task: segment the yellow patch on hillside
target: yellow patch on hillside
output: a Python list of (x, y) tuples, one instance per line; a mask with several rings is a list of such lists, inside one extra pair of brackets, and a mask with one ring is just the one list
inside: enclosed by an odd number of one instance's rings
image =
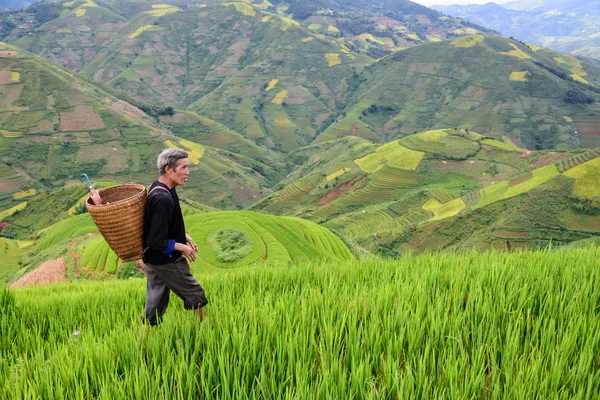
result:
[(14, 82), (19, 82), (20, 80), (20, 73), (18, 72), (11, 72), (11, 80)]
[(386, 37), (376, 37), (371, 34), (365, 33), (362, 34), (358, 36), (357, 36), (360, 40), (364, 41), (368, 40), (383, 45), (394, 46), (394, 44), (393, 39)]
[(404, 32), (408, 30), (409, 29), (405, 26), (401, 25), (397, 26), (396, 25), (395, 29), (400, 32)]
[(479, 31), (473, 28), (466, 28), (465, 30), (466, 34), (471, 35), (477, 34), (478, 32)]
[(560, 174), (559, 170), (555, 164), (551, 164), (544, 167), (539, 168), (532, 171), (532, 178), (525, 181), (509, 188), (504, 194), (504, 198), (508, 198), (516, 196), (528, 192), (532, 189), (541, 185), (547, 182)]
[(566, 122), (571, 123), (573, 122), (572, 118), (568, 116), (563, 116), (563, 120)]
[(343, 63), (341, 61), (340, 58), (340, 54), (334, 53), (326, 53), (325, 56), (329, 64), (329, 67), (332, 67)]
[(509, 79), (511, 80), (509, 81), (526, 81), (528, 80), (526, 77), (528, 73), (528, 71), (514, 71), (516, 72), (512, 72)]
[(521, 59), (527, 59), (532, 58), (517, 47), (517, 46), (512, 43), (508, 43), (515, 49), (507, 52), (499, 52), (502, 54), (515, 57)]
[(275, 87), (279, 81), (278, 79), (272, 79), (269, 84), (267, 88), (264, 90), (269, 91), (275, 88)]
[(329, 25), (328, 28), (328, 32), (333, 33), (338, 33), (340, 32), (338, 28), (332, 25)]
[(63, 3), (63, 7), (72, 7), (75, 2), (76, 1), (71, 1)]
[(288, 97), (288, 91), (286, 90), (282, 90), (284, 91), (279, 92), (272, 101), (272, 103), (277, 104), (282, 104), (283, 100)]
[(151, 10), (144, 11), (143, 13), (152, 15), (152, 16), (156, 17), (160, 17), (181, 11), (181, 9), (175, 6), (167, 4), (153, 4)]
[(18, 248), (21, 249), (29, 247), (36, 243), (34, 242), (36, 241), (29, 241), (19, 240), (15, 240), (16, 243)]
[(262, 22), (267, 22), (271, 20), (272, 16), (271, 15), (267, 15), (263, 17), (261, 21)]
[(84, 8), (80, 8), (75, 11), (76, 15), (76, 17), (83, 17), (86, 13), (87, 10)]
[(72, 30), (69, 28), (60, 28), (55, 31), (58, 33), (72, 33)]
[(532, 44), (527, 44), (527, 45), (532, 51), (536, 52), (543, 49), (543, 47)]
[(460, 35), (466, 34), (465, 30), (461, 29), (456, 29), (454, 32), (455, 34)]
[[(582, 65), (578, 60), (574, 58), (569, 56), (564, 55), (560, 57), (555, 57), (554, 60), (558, 63), (562, 64), (566, 64), (574, 75), (578, 75), (580, 78), (587, 75)], [(575, 79), (573, 75), (570, 76)]]
[(473, 35), (471, 36), (466, 36), (458, 38), (452, 41), (450, 44), (456, 47), (462, 47), (466, 48), (475, 46), (478, 43), (483, 42), (484, 38), (482, 35)]
[(254, 8), (248, 4), (243, 2), (225, 2), (227, 3), (222, 3), (224, 7), (225, 6), (234, 5), (237, 11), (243, 13), (244, 15), (251, 16), (255, 16), (256, 12)]
[(304, 44), (305, 43), (309, 42), (313, 40), (313, 37), (304, 37), (306, 38), (302, 38), (301, 40)]
[(128, 37), (134, 39), (135, 38), (145, 31), (158, 31), (162, 30), (162, 28), (158, 26), (154, 25), (146, 25), (144, 26), (139, 28), (133, 33)]
[(425, 153), (412, 150), (405, 147), (400, 144), (399, 141), (394, 141), (379, 147), (375, 152), (359, 159), (354, 160), (357, 165), (366, 173), (373, 173), (385, 165), (401, 169), (412, 170), (418, 166), (422, 159)]
[(421, 39), (417, 34), (411, 33), (406, 35), (408, 36), (407, 37), (414, 40), (421, 40)]
[(201, 159), (205, 152), (205, 148), (199, 144), (183, 139), (178, 143), (182, 145), (180, 146), (168, 140), (164, 142), (168, 147), (183, 150), (188, 154), (188, 159), (191, 164), (195, 165), (199, 164), (200, 159)]
[(600, 157), (584, 163), (563, 173), (566, 176), (576, 180), (574, 191), (575, 195), (582, 198), (593, 200), (595, 204), (600, 204), (600, 185), (597, 184), (600, 180)]
[(430, 211), (434, 213), (434, 217), (433, 217), (428, 221), (435, 221), (445, 219), (456, 215), (466, 207), (466, 205), (460, 197), (456, 199), (451, 201), (444, 204), (440, 203), (435, 199), (431, 199), (424, 204), (422, 208), (427, 211)]
[(27, 204), (27, 202), (23, 202), (18, 205), (4, 211), (0, 212), (0, 221), (2, 221), (6, 218), (11, 216), (17, 212), (17, 211), (21, 211), (26, 208)]
[(432, 37), (428, 40), (431, 42), (441, 42), (442, 40), (441, 38), (437, 37)]
[(310, 24), (308, 27), (308, 29), (313, 30), (318, 30), (320, 29), (322, 25), (320, 24)]
[(578, 81), (585, 84), (589, 84), (589, 82), (580, 76), (576, 74), (571, 74), (570, 77), (576, 81)]
[(342, 175), (347, 172), (350, 171), (350, 168), (343, 168), (331, 174), (326, 177), (327, 181), (329, 181), (333, 180), (337, 177)]
[(255, 4), (254, 7), (258, 8), (263, 10), (273, 6), (274, 5), (267, 0), (262, 0), (264, 1), (260, 4)]
[(15, 193), (12, 195), (13, 199), (18, 200), (28, 197), (29, 197), (33, 196), (37, 194), (37, 190), (34, 188), (33, 188), (26, 191), (22, 191)]
[[(23, 134), (19, 132), (14, 132), (0, 129), (0, 133), (2, 136), (12, 138), (17, 137), (19, 137)], [(18, 114), (18, 112), (14, 112), (14, 114)]]
[(187, 148), (188, 158), (191, 164), (197, 165), (203, 156), (205, 152), (205, 148), (201, 145), (181, 138), (180, 143)]

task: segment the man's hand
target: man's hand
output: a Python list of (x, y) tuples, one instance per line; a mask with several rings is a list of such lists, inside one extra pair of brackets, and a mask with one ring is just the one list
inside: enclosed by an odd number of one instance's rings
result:
[(183, 256), (187, 258), (190, 261), (195, 261), (196, 257), (196, 251), (191, 247), (187, 245), (179, 243), (176, 243), (176, 244), (174, 249), (181, 252)]
[(198, 249), (193, 239), (187, 233), (186, 235), (186, 241), (192, 249), (196, 252), (198, 252)]

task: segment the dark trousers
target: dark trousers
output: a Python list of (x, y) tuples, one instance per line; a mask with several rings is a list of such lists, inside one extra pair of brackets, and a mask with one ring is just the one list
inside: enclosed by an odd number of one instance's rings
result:
[(146, 302), (144, 315), (145, 321), (151, 325), (156, 325), (160, 323), (169, 303), (170, 292), (172, 291), (184, 301), (184, 308), (188, 310), (194, 310), (203, 307), (209, 303), (199, 282), (192, 276), (188, 262), (185, 258), (181, 257), (173, 263), (158, 265), (145, 263), (147, 282)]

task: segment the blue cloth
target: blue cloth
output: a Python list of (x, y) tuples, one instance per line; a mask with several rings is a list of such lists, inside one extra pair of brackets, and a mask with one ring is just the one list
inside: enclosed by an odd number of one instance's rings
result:
[(167, 247), (162, 253), (162, 254), (170, 257), (172, 252), (173, 252), (175, 246), (175, 242), (176, 243), (174, 239), (169, 239)]

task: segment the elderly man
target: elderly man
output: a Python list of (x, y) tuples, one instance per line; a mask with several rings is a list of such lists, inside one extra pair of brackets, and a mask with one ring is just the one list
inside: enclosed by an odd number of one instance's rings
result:
[(175, 188), (186, 183), (189, 175), (188, 154), (180, 149), (166, 149), (159, 155), (157, 163), (161, 176), (150, 186), (145, 208), (144, 223), (144, 246), (146, 250), (143, 258), (147, 277), (147, 287), (145, 313), (143, 320), (151, 325), (156, 325), (160, 323), (169, 303), (169, 295), (171, 290), (184, 301), (184, 308), (195, 312), (201, 321), (204, 316), (202, 308), (208, 304), (203, 289), (197, 280), (191, 275), (188, 260), (194, 261), (198, 250), (192, 238), (186, 234), (183, 217)]

